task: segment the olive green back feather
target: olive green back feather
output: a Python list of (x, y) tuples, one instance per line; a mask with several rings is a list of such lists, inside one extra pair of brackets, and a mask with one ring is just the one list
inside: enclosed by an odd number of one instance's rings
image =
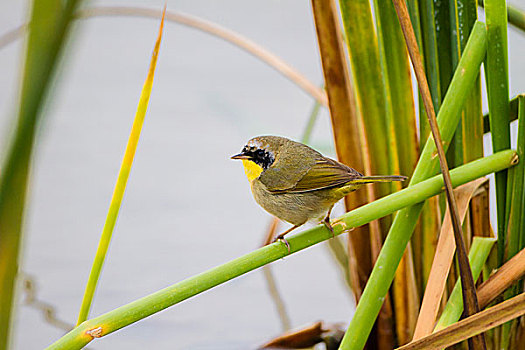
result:
[(294, 187), (288, 190), (288, 192), (305, 192), (327, 188), (337, 187), (353, 181), (363, 176), (362, 174), (351, 168), (343, 164), (331, 159), (323, 157), (324, 158), (317, 159), (314, 165), (297, 183)]
[(270, 192), (279, 192), (288, 191), (294, 188), (297, 184), (309, 171), (316, 163), (318, 158), (322, 158), (321, 154), (305, 145), (300, 143), (285, 139), (279, 146), (280, 149), (286, 148), (286, 152), (276, 152), (277, 155), (275, 161), (270, 168), (266, 169), (261, 175), (259, 179), (267, 188)]

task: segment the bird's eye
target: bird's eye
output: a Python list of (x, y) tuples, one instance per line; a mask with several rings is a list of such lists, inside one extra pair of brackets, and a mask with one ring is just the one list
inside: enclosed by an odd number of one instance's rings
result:
[(265, 169), (266, 169), (271, 166), (274, 160), (274, 158), (271, 153), (263, 149), (253, 149), (255, 150), (251, 150), (252, 154), (252, 157), (253, 161)]

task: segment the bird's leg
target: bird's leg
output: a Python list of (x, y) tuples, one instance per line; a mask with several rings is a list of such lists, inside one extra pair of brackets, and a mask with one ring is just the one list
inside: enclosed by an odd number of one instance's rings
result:
[(295, 225), (293, 226), (284, 232), (275, 237), (276, 238), (272, 241), (275, 242), (279, 240), (283, 241), (283, 242), (286, 246), (288, 250), (288, 253), (290, 253), (290, 246), (288, 242), (284, 237), (287, 234), (295, 229), (299, 227), (299, 225)]
[(333, 207), (332, 205), (328, 211), (327, 215), (326, 216), (323, 221), (323, 223), (325, 226), (330, 232), (332, 236), (332, 238), (335, 237), (333, 229), (332, 225), (331, 227), (330, 218), (331, 211)]

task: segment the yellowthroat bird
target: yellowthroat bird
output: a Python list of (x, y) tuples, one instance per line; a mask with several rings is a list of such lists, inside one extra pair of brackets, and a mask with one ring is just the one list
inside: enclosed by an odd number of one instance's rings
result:
[(330, 213), (335, 203), (364, 184), (379, 182), (404, 181), (407, 177), (394, 175), (384, 176), (366, 176), (351, 168), (335, 160), (325, 157), (320, 153), (301, 143), (277, 136), (259, 136), (249, 140), (240, 153), (231, 157), (233, 159), (241, 159), (256, 202), (268, 212), (282, 220), (291, 223), (292, 227), (276, 237), (274, 241), (282, 240), (290, 250), (289, 243), (283, 238), (286, 234), (309, 221), (323, 222), (326, 227), (334, 234), (330, 221)]

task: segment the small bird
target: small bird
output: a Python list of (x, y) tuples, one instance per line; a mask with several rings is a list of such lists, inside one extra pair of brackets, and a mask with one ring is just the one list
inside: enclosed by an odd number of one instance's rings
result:
[(231, 159), (241, 159), (256, 202), (268, 212), (276, 217), (293, 225), (292, 227), (276, 237), (274, 241), (282, 240), (290, 251), (290, 247), (284, 236), (288, 233), (309, 221), (323, 222), (333, 236), (333, 229), (330, 223), (330, 213), (335, 203), (364, 184), (379, 182), (404, 181), (407, 177), (395, 175), (381, 176), (366, 176), (342, 163), (326, 157), (315, 150), (303, 144), (283, 137), (273, 136), (258, 136), (249, 140), (240, 153), (231, 157)]

